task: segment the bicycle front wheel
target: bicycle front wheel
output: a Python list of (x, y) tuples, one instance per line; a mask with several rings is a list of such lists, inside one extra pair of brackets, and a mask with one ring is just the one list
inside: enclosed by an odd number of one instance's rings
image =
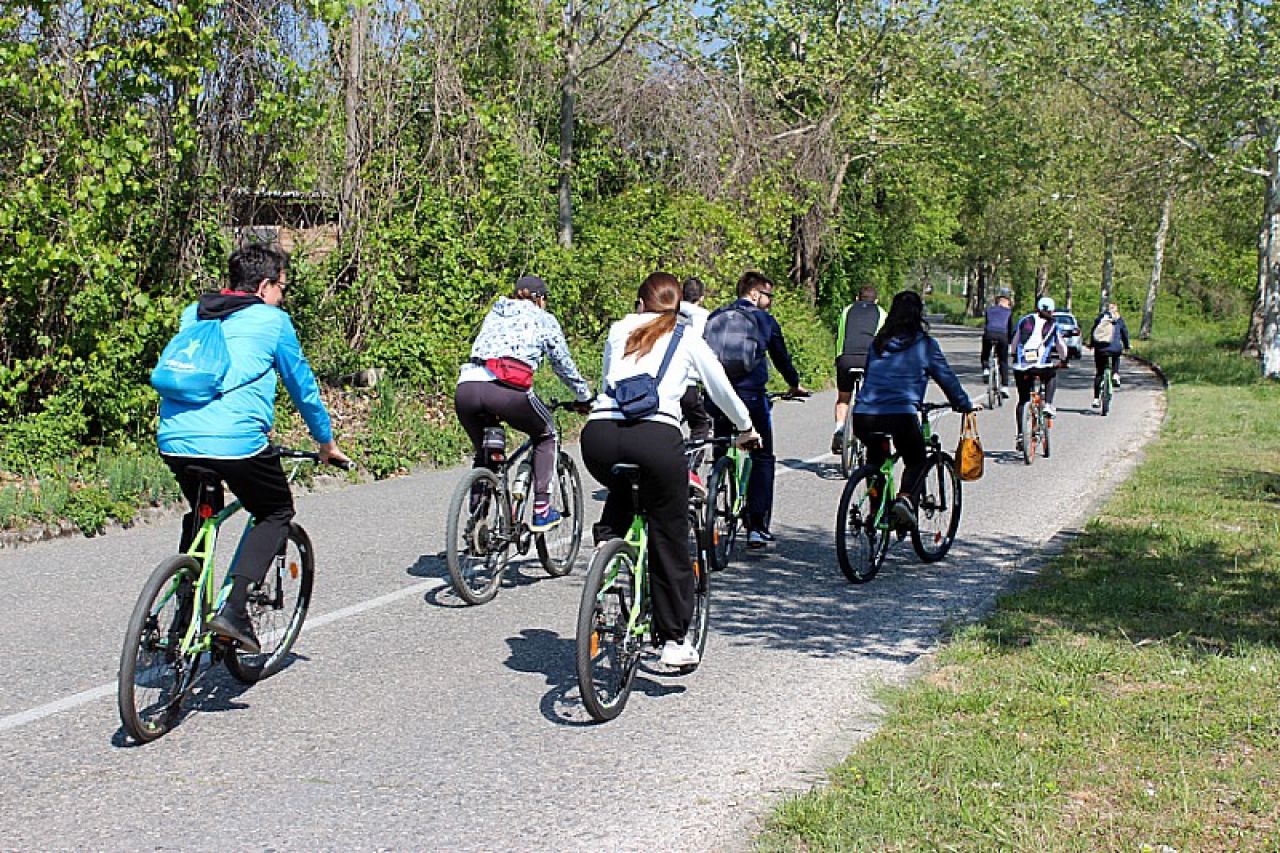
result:
[(840, 499), (836, 523), (836, 545), (839, 564), (843, 574), (850, 583), (863, 583), (872, 579), (882, 564), (888, 543), (889, 530), (880, 528), (877, 524), (883, 492), (882, 476), (878, 470), (863, 467), (854, 471), (847, 482)]
[(136, 603), (127, 628), (119, 666), (117, 695), (120, 718), (126, 732), (136, 741), (142, 743), (153, 741), (167, 733), (178, 717), (182, 698), (198, 663), (198, 655), (182, 656), (181, 645), (195, 610), (195, 586), (201, 568), (195, 559), (187, 555), (176, 555), (158, 565), (147, 581)]
[(740, 520), (734, 509), (737, 488), (733, 472), (733, 461), (726, 455), (718, 460), (713, 467), (708, 484), (707, 514), (705, 527), (708, 539), (707, 548), (709, 566), (714, 571), (722, 571), (728, 567), (738, 532)]
[[(689, 639), (701, 659), (706, 645), (709, 622), (709, 567), (707, 563), (705, 536), (698, 518), (699, 514), (695, 508), (690, 514), (689, 546), (695, 581), (694, 594), (694, 608), (689, 630)], [(682, 668), (682, 671), (689, 672), (697, 668), (696, 664), (692, 666)]]
[(535, 545), (542, 565), (549, 575), (556, 577), (563, 576), (571, 570), (580, 549), (583, 531), (583, 491), (580, 477), (572, 458), (562, 452), (558, 456), (555, 482), (553, 486), (553, 504), (563, 515), (561, 523), (550, 531), (535, 536)]
[(634, 550), (618, 537), (601, 544), (594, 553), (582, 593), (576, 626), (575, 657), (577, 677), (583, 702), (592, 718), (600, 722), (611, 720), (621, 713), (629, 697), (640, 657), (641, 641), (627, 629), (633, 605), (636, 562)]
[(922, 482), (917, 503), (917, 524), (912, 530), (912, 545), (923, 562), (934, 562), (943, 558), (954, 542), (961, 514), (961, 484), (952, 459), (946, 453), (938, 453), (931, 458), (922, 474)]
[(446, 559), (452, 586), (459, 597), (473, 605), (486, 603), (496, 595), (506, 564), (509, 544), (505, 531), (510, 518), (508, 504), (499, 490), (497, 475), (485, 468), (474, 468), (458, 484), (450, 503), (447, 532)]
[(314, 554), (308, 535), (297, 523), (291, 525), (284, 548), (269, 567), (263, 582), (250, 588), (247, 611), (261, 646), (259, 654), (249, 654), (237, 649), (230, 650), (225, 659), (226, 666), (233, 677), (244, 683), (254, 683), (277, 673), (285, 666), (288, 656), (300, 633), (309, 607), (314, 579)]

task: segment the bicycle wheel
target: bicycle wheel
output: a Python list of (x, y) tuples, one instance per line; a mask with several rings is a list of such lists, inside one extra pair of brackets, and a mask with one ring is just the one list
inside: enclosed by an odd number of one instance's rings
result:
[(291, 525), (285, 547), (272, 563), (262, 583), (251, 587), (248, 598), (248, 613), (262, 650), (256, 654), (248, 654), (238, 649), (231, 649), (225, 658), (226, 666), (233, 677), (244, 683), (253, 683), (273, 675), (283, 668), (290, 652), (299, 635), (309, 607), (314, 579), (314, 554), (308, 535), (297, 523)]
[(1034, 461), (1037, 447), (1036, 424), (1034, 405), (1029, 402), (1024, 406), (1020, 421), (1020, 433), (1022, 437), (1022, 455), (1025, 465), (1031, 465)]
[(191, 620), (195, 604), (195, 586), (201, 568), (193, 557), (178, 554), (158, 565), (146, 582), (130, 617), (120, 660), (117, 695), (120, 718), (126, 732), (137, 742), (146, 743), (163, 736), (177, 719), (182, 699), (198, 664), (198, 655), (182, 656), (180, 646)]
[(882, 476), (878, 470), (863, 467), (854, 471), (847, 482), (840, 499), (836, 523), (836, 546), (839, 565), (847, 580), (852, 583), (863, 583), (872, 579), (882, 564), (887, 548), (890, 531), (876, 527), (876, 517), (883, 488)]
[(989, 373), (986, 392), (986, 404), (988, 409), (993, 409), (1002, 403), (999, 392), (998, 373), (997, 369), (992, 368)]
[(507, 501), (498, 488), (498, 476), (484, 467), (471, 470), (458, 485), (451, 500), (448, 519), (446, 559), (452, 586), (460, 598), (471, 604), (484, 604), (496, 595), (508, 557), (508, 543), (505, 539), (504, 526), (510, 515)]
[(580, 477), (573, 459), (562, 452), (558, 455), (556, 477), (553, 487), (552, 503), (562, 513), (563, 519), (559, 525), (547, 533), (535, 534), (536, 549), (543, 568), (553, 577), (563, 576), (571, 570), (580, 549), (583, 531), (583, 491)]
[(1051, 419), (1041, 410), (1039, 411), (1040, 435), (1040, 446), (1045, 458), (1049, 458), (1050, 454)]
[(1102, 416), (1108, 416), (1110, 409), (1113, 390), (1112, 385), (1112, 373), (1109, 369), (1104, 372), (1102, 386), (1100, 392), (1101, 403), (1100, 404), (1100, 412)]
[(854, 433), (852, 423), (852, 402), (849, 411), (845, 419), (842, 430), (842, 442), (840, 458), (840, 473), (843, 478), (848, 479), (852, 473), (858, 466), (856, 459), (861, 446)]
[(712, 571), (722, 571), (728, 567), (740, 525), (740, 519), (734, 511), (736, 485), (733, 473), (733, 461), (726, 455), (718, 460), (713, 467), (708, 484), (708, 496), (705, 527), (709, 541), (707, 545), (708, 561)]
[(627, 630), (633, 600), (636, 565), (636, 554), (621, 538), (614, 538), (598, 547), (594, 553), (583, 590), (578, 613), (575, 646), (576, 669), (582, 700), (592, 718), (601, 722), (613, 719), (622, 711), (629, 697), (640, 656), (641, 641)]
[[(701, 658), (705, 649), (709, 619), (709, 569), (705, 555), (705, 537), (698, 518), (699, 514), (698, 509), (692, 508), (690, 514), (689, 546), (695, 578), (694, 610), (689, 629), (689, 639)], [(684, 672), (690, 672), (698, 667), (696, 665), (680, 668)]]
[(952, 459), (945, 453), (937, 453), (930, 458), (922, 475), (922, 481), (917, 502), (917, 524), (912, 530), (912, 545), (923, 562), (934, 562), (943, 558), (953, 544), (960, 519), (962, 502), (961, 495), (961, 484)]

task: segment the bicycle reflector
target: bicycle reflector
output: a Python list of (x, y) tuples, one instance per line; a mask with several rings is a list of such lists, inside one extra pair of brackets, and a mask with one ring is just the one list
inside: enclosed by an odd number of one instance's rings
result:
[(198, 514), (201, 519), (209, 519), (213, 514), (213, 509), (211, 505), (206, 503), (201, 503), (198, 509)]
[(297, 580), (299, 573), (299, 569), (298, 565), (296, 561), (291, 561), (289, 567), (290, 578)]

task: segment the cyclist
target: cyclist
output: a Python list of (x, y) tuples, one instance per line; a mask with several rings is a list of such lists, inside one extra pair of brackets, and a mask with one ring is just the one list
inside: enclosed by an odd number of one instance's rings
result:
[[(703, 336), (709, 312), (702, 304), (705, 296), (705, 286), (701, 280), (695, 277), (689, 277), (682, 286), (682, 299), (680, 305), (680, 321), (688, 323), (690, 332), (700, 338)], [(695, 439), (705, 438), (711, 434), (712, 420), (703, 403), (696, 379), (691, 379), (681, 400), (681, 412), (690, 429), (690, 437)], [(691, 483), (706, 492), (695, 472), (691, 472)]]
[[(273, 424), (278, 374), (317, 444), (322, 460), (349, 461), (334, 441), (329, 416), (289, 315), (280, 308), (287, 286), (287, 255), (271, 246), (251, 245), (233, 252), (228, 259), (228, 288), (205, 294), (183, 311), (180, 324), (183, 329), (200, 320), (219, 319), (231, 362), (223, 384), (230, 389), (203, 405), (161, 399), (157, 445), (192, 509), (184, 518), (179, 550), (185, 553), (202, 521), (195, 513), (200, 497), (200, 478), (192, 467), (214, 470), (256, 521), (246, 533), (231, 574), (232, 584), (225, 602), (209, 623), (213, 632), (233, 640), (251, 654), (261, 650), (246, 608), (251, 585), (261, 584), (274, 557), (284, 547), (295, 508), (285, 473), (268, 439)], [(220, 489), (211, 502), (215, 511), (222, 509), (224, 495)]]
[[(775, 469), (774, 441), (771, 414), (771, 404), (767, 394), (768, 362), (762, 355), (749, 372), (733, 381), (734, 390), (748, 408), (755, 431), (761, 436), (760, 446), (751, 452), (752, 466), (748, 484), (748, 548), (759, 549), (775, 540), (768, 527), (773, 502)], [(811, 393), (801, 386), (799, 376), (793, 365), (778, 321), (769, 313), (773, 300), (774, 282), (759, 272), (749, 270), (740, 278), (737, 288), (738, 300), (713, 312), (712, 316), (731, 310), (745, 311), (754, 321), (756, 335), (762, 351), (766, 352), (788, 384), (787, 397), (807, 397)], [(714, 396), (708, 409), (715, 420), (717, 435), (724, 436), (730, 433), (730, 421), (716, 408)]]
[(1014, 322), (1011, 307), (1011, 299), (1007, 289), (1002, 289), (998, 295), (995, 304), (986, 308), (980, 359), (984, 381), (990, 376), (990, 357), (994, 353), (998, 365), (1002, 396), (1008, 398), (1009, 374), (1009, 345), (1013, 335)]
[[(627, 463), (641, 466), (640, 494), (648, 515), (654, 625), (662, 645), (661, 662), (668, 666), (686, 666), (698, 663), (698, 653), (685, 638), (693, 613), (695, 581), (688, 543), (689, 484), (680, 423), (680, 400), (691, 379), (701, 380), (708, 394), (740, 431), (737, 444), (745, 446), (758, 440), (747, 408), (734, 392), (717, 357), (700, 336), (683, 333), (657, 388), (659, 407), (654, 415), (629, 421), (606, 390), (599, 393), (580, 441), (583, 459), (592, 476), (609, 489), (599, 523), (592, 529), (597, 544), (627, 531), (632, 517), (628, 486), (611, 475), (614, 464)], [(665, 272), (653, 272), (639, 288), (637, 311), (612, 324), (605, 343), (601, 385), (606, 389), (616, 387), (621, 380), (646, 373), (655, 378), (673, 338), (681, 296), (680, 282)]]
[(455, 393), (455, 411), (475, 450), (473, 468), (488, 464), (482, 445), (484, 429), (502, 421), (528, 434), (532, 443), (533, 517), (529, 528), (535, 532), (546, 532), (559, 524), (562, 515), (550, 502), (550, 485), (555, 466), (557, 434), (552, 413), (532, 389), (533, 375), (546, 357), (560, 380), (573, 392), (580, 412), (588, 411), (591, 398), (590, 387), (579, 371), (571, 355), (560, 324), (546, 308), (550, 292), (544, 279), (528, 274), (517, 280), (512, 297), (500, 297), (488, 312), (471, 349), (469, 361), (461, 367)]
[(1034, 378), (1041, 378), (1045, 387), (1045, 415), (1052, 419), (1056, 413), (1053, 402), (1056, 391), (1056, 366), (1067, 366), (1067, 348), (1054, 318), (1055, 304), (1052, 298), (1043, 295), (1037, 302), (1037, 311), (1018, 320), (1010, 346), (1018, 398), (1015, 413), (1017, 433), (1016, 447), (1021, 450), (1023, 441), (1021, 429), (1023, 411), (1029, 401)]
[(936, 339), (929, 335), (922, 298), (915, 291), (903, 291), (895, 295), (883, 326), (876, 335), (868, 355), (865, 378), (853, 408), (853, 426), (855, 434), (867, 447), (868, 465), (879, 468), (888, 456), (888, 449), (872, 436), (888, 434), (904, 463), (901, 492), (891, 509), (894, 520), (908, 528), (916, 524), (915, 492), (927, 451), (921, 431), (919, 413), (930, 379), (939, 385), (954, 409), (963, 412), (973, 411), (975, 407), (948, 363)]
[(1118, 369), (1121, 353), (1129, 351), (1130, 343), (1127, 325), (1121, 316), (1117, 303), (1111, 302), (1095, 321), (1089, 335), (1089, 346), (1094, 350), (1095, 374), (1093, 387), (1094, 397), (1091, 406), (1095, 409), (1102, 407), (1100, 398), (1103, 379), (1108, 360), (1111, 364), (1113, 386), (1120, 386), (1120, 378)]
[(874, 286), (863, 286), (856, 301), (847, 306), (842, 313), (838, 329), (835, 366), (836, 370), (837, 397), (834, 409), (834, 431), (831, 444), (831, 453), (839, 455), (842, 451), (844, 426), (853, 392), (856, 372), (865, 372), (868, 351), (876, 334), (885, 323), (886, 313), (877, 303), (879, 294)]

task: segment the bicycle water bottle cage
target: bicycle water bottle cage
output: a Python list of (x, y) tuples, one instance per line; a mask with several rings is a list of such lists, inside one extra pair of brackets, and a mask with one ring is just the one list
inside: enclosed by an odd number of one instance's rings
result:
[(486, 428), (483, 435), (482, 446), (486, 456), (491, 462), (500, 463), (505, 461), (506, 440), (505, 429), (500, 426)]

